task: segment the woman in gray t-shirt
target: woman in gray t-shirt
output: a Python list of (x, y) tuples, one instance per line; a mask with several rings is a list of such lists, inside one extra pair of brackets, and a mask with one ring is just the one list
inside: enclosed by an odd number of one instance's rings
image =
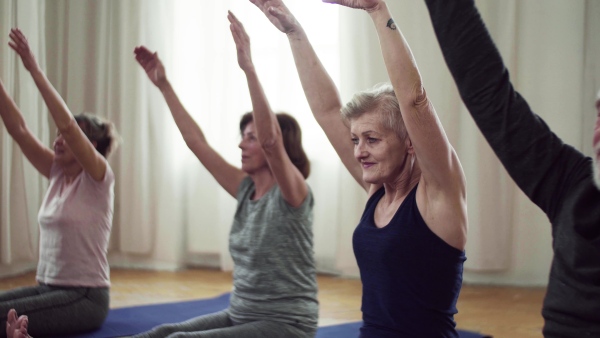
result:
[(229, 308), (224, 311), (192, 319), (181, 323), (161, 325), (148, 332), (140, 334), (139, 337), (163, 337), (185, 333), (185, 337), (314, 337), (317, 328), (318, 310), (316, 275), (313, 254), (312, 216), (313, 198), (310, 189), (305, 181), (310, 169), (309, 161), (302, 148), (300, 127), (294, 118), (286, 114), (273, 114), (264, 94), (251, 59), (249, 38), (240, 22), (229, 12), (232, 34), (237, 48), (238, 64), (246, 75), (254, 111), (243, 116), (240, 123), (242, 159), (241, 170), (229, 164), (207, 143), (201, 130), (182, 105), (166, 77), (164, 68), (157, 55), (142, 46), (135, 49), (136, 58), (151, 80), (162, 92), (178, 127), (188, 146), (206, 168), (226, 191), (239, 200), (230, 236), (230, 251), (235, 264), (233, 276), (234, 285)]

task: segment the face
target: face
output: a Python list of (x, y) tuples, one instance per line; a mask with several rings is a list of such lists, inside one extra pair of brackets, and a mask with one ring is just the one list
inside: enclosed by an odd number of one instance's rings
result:
[(368, 183), (373, 184), (380, 184), (393, 182), (397, 180), (405, 170), (410, 169), (411, 156), (413, 151), (409, 140), (401, 140), (395, 132), (383, 127), (381, 123), (379, 114), (375, 112), (368, 112), (349, 122), (352, 140), (354, 143), (354, 156), (361, 164), (363, 172), (363, 180)]
[(254, 173), (262, 169), (268, 168), (268, 164), (265, 156), (257, 137), (253, 122), (249, 122), (244, 129), (241, 142), (240, 142), (239, 146), (242, 151), (242, 170), (247, 173), (250, 174)]
[(597, 185), (600, 189), (600, 93), (599, 91), (598, 96), (596, 103), (597, 115), (597, 119), (594, 131), (594, 137), (593, 142), (595, 154), (594, 163), (595, 167), (594, 168), (594, 177)]
[(62, 135), (57, 131), (57, 135), (53, 143), (53, 145), (55, 156), (55, 160), (59, 163), (63, 164), (67, 164), (71, 162), (76, 160), (76, 159), (72, 151)]

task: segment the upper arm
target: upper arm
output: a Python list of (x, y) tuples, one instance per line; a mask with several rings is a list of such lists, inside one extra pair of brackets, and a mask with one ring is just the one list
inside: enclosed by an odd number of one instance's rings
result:
[(17, 132), (12, 134), (13, 138), (17, 143), (25, 156), (36, 169), (39, 172), (47, 178), (49, 178), (52, 165), (54, 158), (54, 152), (49, 148), (41, 143), (31, 132), (26, 126), (22, 126)]
[(451, 193), (465, 191), (464, 174), (458, 158), (448, 139), (432, 104), (428, 98), (424, 89), (416, 89), (416, 91), (405, 97), (399, 97), (403, 118), (418, 162), (424, 179), (428, 187)]
[(240, 169), (230, 164), (226, 161), (206, 142), (196, 139), (198, 140), (192, 142), (186, 141), (188, 146), (208, 171), (216, 180), (231, 196), (235, 198), (237, 194), (237, 191), (242, 181), (247, 175)]
[(359, 162), (354, 155), (354, 145), (352, 141), (350, 131), (348, 127), (343, 121), (340, 112), (341, 107), (337, 107), (329, 113), (315, 115), (317, 121), (323, 130), (346, 168), (357, 182), (368, 192), (370, 185), (365, 182), (362, 177), (362, 169)]

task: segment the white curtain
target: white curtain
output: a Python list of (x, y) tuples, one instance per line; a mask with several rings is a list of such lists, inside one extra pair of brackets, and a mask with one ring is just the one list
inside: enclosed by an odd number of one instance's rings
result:
[[(0, 2), (0, 77), (26, 115), (28, 125), (48, 145), (55, 134), (34, 84), (6, 44), (9, 28), (18, 25), (24, 30), (47, 73), (73, 112), (90, 111), (114, 121), (124, 142), (110, 161), (117, 178), (114, 223), (110, 252), (111, 266), (173, 269), (195, 265), (232, 269), (227, 247), (227, 237), (236, 201), (224, 192), (184, 145), (161, 95), (134, 61), (132, 49), (141, 43), (158, 52), (181, 100), (203, 129), (211, 145), (233, 164), (239, 164), (239, 116), (252, 109), (243, 73), (239, 69), (225, 14), (230, 8), (244, 24), (252, 40), (253, 59), (273, 109), (292, 113), (302, 125), (304, 146), (313, 166), (308, 181), (315, 196), (315, 254), (319, 270), (348, 276), (358, 276), (350, 238), (366, 202), (365, 193), (346, 172), (311, 115), (302, 92), (285, 35), (277, 31), (252, 4), (245, 0), (131, 0), (59, 0), (51, 1), (15, 0)], [(523, 285), (545, 285), (552, 256), (550, 226), (545, 216), (516, 188), (480, 134), (462, 104), (440, 52), (423, 1), (399, 0), (389, 3), (397, 23), (410, 43), (430, 96), (449, 137), (460, 158), (467, 176), (470, 225), (465, 280), (469, 282)], [(593, 0), (484, 0), (476, 2), (511, 72), (513, 82), (534, 109), (563, 140), (591, 155), (594, 94), (600, 87), (600, 43), (596, 35), (600, 30), (600, 3)], [(356, 92), (387, 79), (376, 34), (368, 15), (360, 11), (341, 8), (314, 0), (289, 0), (285, 3), (296, 13), (346, 102)], [(37, 213), (46, 184), (24, 158), (5, 130), (1, 128), (0, 276), (35, 265), (37, 246)]]
[[(43, 178), (23, 156), (18, 146), (11, 138), (3, 126), (0, 130), (0, 269), (0, 276), (16, 274), (34, 268), (37, 261), (37, 215), (47, 184)], [(8, 45), (10, 27), (18, 27), (33, 34), (29, 40), (32, 49), (38, 56), (37, 60), (43, 67), (47, 63), (43, 52), (45, 44), (44, 33), (44, 1), (23, 1), (9, 0), (0, 2), (0, 77), (6, 89), (18, 105), (30, 129), (44, 142), (49, 142), (53, 134), (49, 127), (45, 107), (28, 73), (23, 67), (19, 58)]]

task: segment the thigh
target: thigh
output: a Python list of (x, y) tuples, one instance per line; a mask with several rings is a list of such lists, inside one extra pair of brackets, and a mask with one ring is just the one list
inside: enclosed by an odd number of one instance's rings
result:
[(288, 324), (271, 321), (255, 321), (226, 328), (222, 328), (199, 332), (178, 332), (168, 336), (168, 338), (254, 338), (309, 338), (314, 337), (316, 331), (309, 330), (310, 332), (303, 330), (298, 327)]
[[(44, 286), (37, 285), (37, 286), (22, 287), (2, 292), (0, 292), (0, 309), (5, 309), (2, 303), (22, 298), (38, 295), (44, 292)], [(1, 318), (7, 314), (3, 312), (0, 314), (0, 318)]]
[[(29, 320), (28, 331), (32, 336), (47, 335), (53, 335), (57, 336), (89, 331), (100, 327), (108, 312), (109, 295), (108, 289), (84, 288), (61, 288), (40, 286), (39, 294), (8, 301), (2, 303), (2, 310), (12, 308), (16, 309), (19, 315), (27, 315)], [(5, 312), (3, 321), (0, 325), (4, 326)]]
[(229, 327), (233, 325), (230, 319), (227, 311), (221, 311), (216, 313), (215, 313), (193, 318), (183, 322), (165, 324), (158, 326), (147, 332), (134, 336), (136, 338), (153, 338), (166, 337), (174, 333), (187, 332), (193, 332), (204, 331)]

